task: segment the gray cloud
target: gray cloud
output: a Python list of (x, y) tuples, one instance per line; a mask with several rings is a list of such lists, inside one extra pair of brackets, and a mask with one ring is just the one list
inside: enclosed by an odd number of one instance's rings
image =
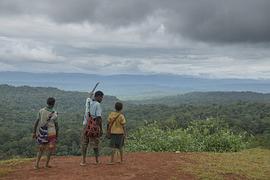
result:
[(68, 44), (63, 45), (59, 44), (53, 44), (49, 45), (45, 43), (20, 39), (0, 38), (1, 45), (0, 56), (0, 70), (5, 71), (9, 70), (16, 71), (45, 72), (77, 72), (103, 74), (138, 74), (161, 73), (169, 73), (181, 75), (191, 75), (215, 78), (270, 78), (270, 53), (269, 49), (262, 44), (260, 48), (253, 45), (242, 46), (237, 44), (233, 45), (217, 46), (193, 44), (192, 48), (188, 47), (183, 48), (179, 47), (171, 48), (147, 47), (140, 48), (136, 47), (118, 46), (120, 47), (107, 45), (95, 48), (89, 47), (74, 47)]
[(252, 78), (270, 78), (270, 48), (269, 7), (270, 1), (266, 0), (171, 0), (164, 1), (160, 0), (75, 0), (45, 0), (0, 0), (0, 71), (60, 72), (76, 72), (106, 74), (117, 74), (121, 73), (132, 74), (167, 73), (224, 78), (225, 77)]
[(266, 0), (228, 0), (224, 1), (210, 0), (202, 0), (195, 3), (192, 1), (186, 1), (175, 8), (171, 16), (172, 19), (168, 21), (169, 30), (171, 30), (176, 33), (180, 33), (184, 36), (187, 36), (195, 40), (221, 42), (270, 42), (270, 21), (268, 20), (270, 17), (270, 1)]
[(161, 0), (117, 0), (113, 1), (109, 0), (45, 0), (30, 0), (26, 2), (21, 0), (1, 0), (0, 5), (0, 13), (8, 15), (17, 14), (29, 14), (34, 16), (39, 15), (46, 16), (59, 23), (80, 23), (86, 21), (90, 23), (96, 23), (112, 29), (115, 29), (146, 21), (147, 18), (157, 16), (162, 20), (167, 33), (170, 33), (195, 40), (210, 42), (246, 42), (250, 43), (255, 42), (270, 42), (270, 1), (268, 0), (177, 0), (169, 0), (165, 1)]

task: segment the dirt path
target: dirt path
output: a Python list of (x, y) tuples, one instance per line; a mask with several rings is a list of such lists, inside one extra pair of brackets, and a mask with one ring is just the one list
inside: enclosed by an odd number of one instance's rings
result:
[[(83, 167), (79, 166), (80, 161), (80, 157), (53, 157), (51, 164), (54, 168), (48, 169), (42, 168), (38, 170), (33, 170), (33, 162), (29, 162), (22, 165), (19, 165), (15, 168), (16, 170), (2, 179), (17, 179), (21, 180), (25, 179), (32, 180), (38, 179), (39, 180), (46, 179), (46, 180), (50, 179), (59, 180), (63, 179), (67, 180), (80, 179), (84, 180), (88, 179), (101, 180), (107, 179), (114, 180), (131, 180), (138, 179), (142, 180), (147, 179), (147, 180), (158, 179), (195, 179), (195, 177), (190, 174), (187, 174), (181, 171), (179, 168), (181, 164), (190, 163), (188, 159), (185, 156), (185, 154), (165, 153), (130, 153), (125, 156), (125, 161), (123, 164), (109, 165), (105, 164), (109, 161), (109, 157), (101, 157), (101, 165), (95, 165), (91, 163), (95, 160), (89, 157), (87, 166)], [(41, 167), (44, 166), (44, 159), (41, 164)]]

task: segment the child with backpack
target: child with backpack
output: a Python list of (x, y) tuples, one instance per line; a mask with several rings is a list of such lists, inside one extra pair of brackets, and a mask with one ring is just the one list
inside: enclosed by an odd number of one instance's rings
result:
[(100, 137), (101, 137), (103, 133), (102, 126), (102, 119), (101, 117), (102, 111), (100, 103), (101, 103), (104, 95), (102, 91), (98, 91), (97, 90), (94, 95), (93, 92), (90, 93), (90, 98), (86, 98), (86, 104), (85, 115), (83, 123), (82, 143), (81, 147), (82, 153), (82, 159), (80, 165), (81, 166), (85, 166), (86, 164), (86, 157), (88, 145), (92, 146), (92, 147), (94, 151), (96, 162), (96, 164), (99, 164), (99, 149)]
[(123, 151), (124, 141), (126, 137), (127, 133), (125, 126), (126, 122), (126, 120), (123, 114), (122, 115), (123, 104), (119, 102), (118, 101), (115, 105), (115, 112), (111, 112), (108, 118), (107, 131), (107, 136), (110, 140), (110, 147), (112, 148), (111, 157), (109, 164), (114, 164), (114, 159), (117, 151), (121, 152), (120, 153), (120, 163), (124, 162), (123, 161)]
[(33, 136), (33, 138), (37, 140), (36, 141), (38, 145), (38, 150), (36, 162), (34, 167), (35, 169), (39, 169), (39, 163), (43, 153), (47, 150), (47, 159), (45, 167), (48, 168), (52, 167), (49, 164), (51, 155), (55, 152), (58, 133), (57, 113), (54, 109), (55, 102), (55, 98), (51, 97), (47, 99), (47, 107), (43, 108), (39, 110), (37, 119), (34, 125)]

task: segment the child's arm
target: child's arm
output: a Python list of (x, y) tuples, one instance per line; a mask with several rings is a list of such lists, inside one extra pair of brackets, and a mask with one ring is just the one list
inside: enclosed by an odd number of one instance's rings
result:
[(127, 131), (125, 125), (123, 125), (124, 135), (125, 138), (127, 138)]
[(86, 115), (90, 116), (90, 106), (91, 98), (87, 98), (86, 100), (85, 107), (85, 116), (88, 116)]
[(34, 125), (32, 137), (33, 137), (33, 139), (37, 138), (36, 134), (37, 132), (37, 127), (39, 122), (39, 118), (38, 118), (35, 123)]
[(37, 115), (37, 117), (36, 121), (34, 125), (32, 137), (34, 138), (32, 139), (36, 139), (37, 137), (37, 129), (40, 119), (40, 110)]
[(92, 99), (93, 99), (94, 95), (94, 92), (90, 92), (89, 94), (89, 98)]
[(58, 114), (56, 111), (52, 113), (51, 116), (51, 120), (55, 121), (54, 122), (56, 133), (56, 137), (58, 137), (58, 132), (59, 128), (57, 118), (58, 120)]
[(102, 121), (102, 117), (100, 116), (99, 115), (96, 119), (97, 122), (100, 128), (100, 138), (103, 134)]
[(55, 125), (56, 133), (56, 138), (58, 138), (58, 134), (59, 128), (58, 123), (59, 122), (55, 121)]
[(124, 116), (123, 114), (120, 122), (123, 128), (124, 134), (125, 139), (127, 136), (127, 132), (125, 124), (126, 124), (126, 120)]
[(113, 113), (110, 113), (108, 117), (107, 124), (107, 133), (108, 131), (110, 126), (111, 118), (111, 114)]

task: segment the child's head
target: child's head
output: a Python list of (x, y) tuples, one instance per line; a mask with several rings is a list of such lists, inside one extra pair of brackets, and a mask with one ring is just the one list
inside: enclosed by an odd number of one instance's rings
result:
[(117, 111), (121, 111), (123, 108), (123, 104), (120, 102), (116, 102), (115, 105), (115, 110)]
[(50, 96), (47, 100), (47, 105), (50, 107), (54, 107), (55, 103), (55, 98), (51, 97)]
[(104, 94), (102, 91), (96, 91), (95, 94), (95, 100), (99, 102), (100, 104), (102, 102)]

